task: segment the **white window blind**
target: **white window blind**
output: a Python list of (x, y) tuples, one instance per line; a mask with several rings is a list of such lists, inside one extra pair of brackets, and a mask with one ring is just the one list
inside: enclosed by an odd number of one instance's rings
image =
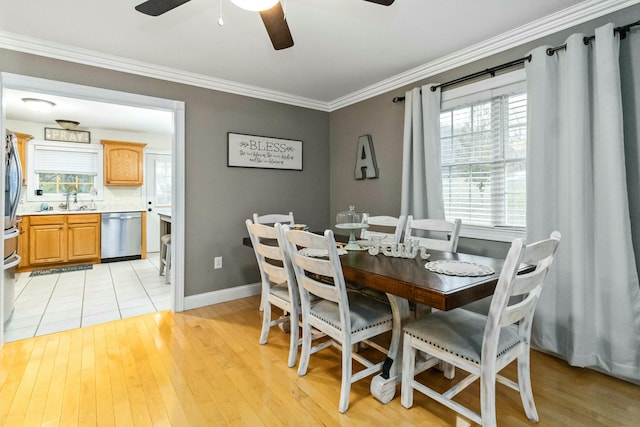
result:
[(447, 219), (461, 218), (463, 224), (490, 227), (526, 227), (526, 142), (527, 124), (526, 119), (527, 93), (521, 92), (496, 95), (492, 93), (488, 98), (478, 100), (478, 95), (470, 102), (442, 111), (440, 116), (441, 138), (441, 159), (445, 215)]
[(96, 151), (76, 150), (61, 149), (54, 147), (34, 147), (34, 173), (41, 173), (81, 174), (86, 175), (97, 175), (98, 171), (98, 155)]

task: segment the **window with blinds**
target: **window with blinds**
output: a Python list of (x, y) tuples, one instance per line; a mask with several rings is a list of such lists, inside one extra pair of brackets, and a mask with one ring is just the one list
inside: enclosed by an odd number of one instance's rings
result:
[[(63, 200), (66, 193), (72, 192), (76, 193), (79, 200), (98, 199), (98, 194), (102, 193), (102, 155), (100, 147), (57, 142), (35, 141), (29, 148), (27, 168), (28, 201), (39, 201)], [(42, 194), (35, 196), (36, 190), (42, 190)]]
[(442, 177), (445, 212), (446, 219), (460, 218), (464, 224), (486, 227), (504, 227), (519, 228), (526, 227), (526, 167), (527, 97), (525, 92), (521, 91), (516, 93), (492, 94), (490, 98), (474, 100), (442, 111), (440, 116)]
[(44, 194), (64, 194), (72, 191), (78, 194), (93, 194), (95, 190), (95, 179), (98, 171), (97, 154), (96, 150), (74, 150), (52, 147), (34, 147), (34, 171), (38, 188), (42, 190)]

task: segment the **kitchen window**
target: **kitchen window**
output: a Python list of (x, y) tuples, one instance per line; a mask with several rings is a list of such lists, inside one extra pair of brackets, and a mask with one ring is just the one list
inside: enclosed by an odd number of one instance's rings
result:
[(462, 236), (486, 238), (497, 240), (508, 240), (526, 231), (526, 173), (527, 99), (523, 71), (515, 72), (444, 93), (440, 116), (441, 164), (445, 217), (450, 220), (460, 218), (463, 224)]
[[(81, 146), (77, 144), (39, 141), (34, 141), (29, 147), (28, 159), (27, 200), (32, 201), (60, 201), (65, 200), (65, 195), (70, 192), (77, 193), (78, 201), (85, 201), (102, 199), (102, 167), (103, 157), (101, 147), (91, 145)], [(37, 195), (36, 190), (41, 190), (42, 195)]]

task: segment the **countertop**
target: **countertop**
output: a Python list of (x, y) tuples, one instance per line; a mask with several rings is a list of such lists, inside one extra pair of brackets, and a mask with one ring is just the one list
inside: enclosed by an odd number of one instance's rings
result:
[(75, 210), (69, 211), (62, 209), (58, 209), (46, 211), (18, 212), (17, 214), (18, 216), (51, 215), (62, 215), (67, 214), (71, 215), (76, 214), (109, 213), (126, 212), (141, 212), (147, 210), (143, 208), (138, 208), (128, 209), (120, 208), (118, 209), (107, 209), (85, 210)]

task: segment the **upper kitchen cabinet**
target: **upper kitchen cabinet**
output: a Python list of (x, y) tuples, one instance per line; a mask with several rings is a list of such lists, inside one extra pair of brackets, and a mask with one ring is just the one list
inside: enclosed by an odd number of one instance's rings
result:
[(18, 145), (18, 152), (20, 160), (22, 171), (22, 180), (23, 186), (26, 182), (26, 175), (27, 177), (26, 168), (27, 146), (29, 140), (34, 138), (33, 136), (25, 133), (13, 132), (16, 136)]
[(105, 185), (133, 186), (142, 186), (144, 173), (143, 166), (143, 152), (144, 148), (147, 144), (141, 143), (105, 140), (100, 140), (104, 147), (104, 181)]

